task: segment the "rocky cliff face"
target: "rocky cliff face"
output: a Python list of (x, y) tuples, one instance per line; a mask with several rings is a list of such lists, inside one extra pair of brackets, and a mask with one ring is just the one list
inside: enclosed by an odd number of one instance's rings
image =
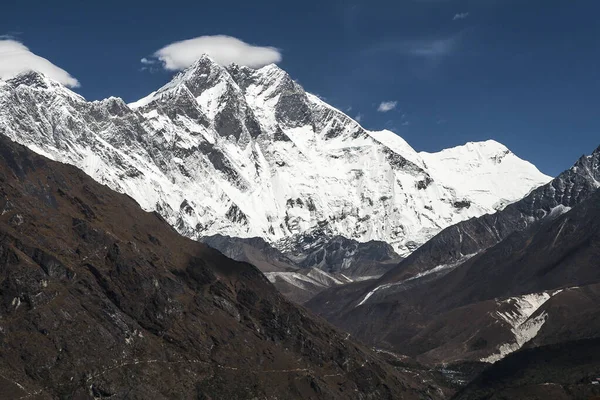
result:
[[(164, 86), (143, 99), (128, 105), (116, 97), (91, 103), (38, 73), (28, 73), (0, 84), (0, 132), (46, 156), (78, 166), (96, 180), (133, 197), (146, 210), (156, 210), (182, 234), (194, 239), (217, 234), (233, 237), (260, 237), (276, 247), (291, 246), (289, 239), (324, 232), (330, 238), (339, 236), (360, 242), (379, 241), (389, 243), (400, 256), (405, 256), (442, 229), (460, 221), (492, 211), (523, 196), (533, 188), (547, 182), (549, 178), (496, 142), (474, 143), (445, 152), (433, 154), (416, 153), (403, 139), (388, 131), (376, 132), (367, 131), (349, 117), (305, 91), (282, 70), (273, 65), (256, 70), (237, 66), (223, 68), (206, 56)], [(459, 175), (484, 176), (489, 185), (483, 190), (468, 184)], [(448, 170), (461, 171), (456, 174), (445, 174)]]
[(370, 351), (283, 298), (253, 265), (233, 261), (207, 246), (178, 235), (158, 213), (144, 213), (135, 201), (99, 184), (74, 167), (46, 159), (0, 136), (0, 360), (0, 392), (3, 398), (117, 398), (152, 399), (185, 398), (216, 399), (232, 398), (353, 399), (440, 398), (444, 392), (392, 367)]

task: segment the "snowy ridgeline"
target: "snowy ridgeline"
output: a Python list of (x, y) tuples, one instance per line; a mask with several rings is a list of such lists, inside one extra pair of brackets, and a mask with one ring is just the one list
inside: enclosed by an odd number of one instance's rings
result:
[(204, 57), (163, 87), (137, 102), (128, 105), (116, 97), (92, 103), (40, 74), (28, 73), (0, 85), (0, 129), (10, 138), (48, 157), (78, 166), (98, 181), (133, 197), (147, 210), (156, 210), (181, 233), (194, 239), (216, 234), (238, 237), (260, 237), (277, 246), (288, 238), (316, 230), (332, 236), (339, 235), (360, 241), (378, 240), (390, 243), (400, 255), (406, 255), (442, 229), (463, 220), (491, 212), (522, 197), (535, 187), (548, 182), (549, 178), (495, 141), (472, 143), (433, 154), (416, 152), (400, 137), (389, 131), (373, 132), (366, 130), (346, 115), (306, 92), (283, 71), (274, 65), (255, 70), (237, 66), (225, 68)]
[(266, 272), (265, 275), (269, 280), (270, 282), (275, 283), (278, 278), (283, 280), (291, 285), (303, 290), (308, 290), (307, 284), (313, 287), (320, 288), (326, 288), (337, 285), (341, 285), (353, 282), (353, 279), (349, 278), (344, 275), (342, 275), (338, 278), (324, 271), (315, 268), (304, 270), (297, 272)]
[(405, 280), (383, 284), (376, 287), (365, 295), (359, 303), (355, 307), (362, 306), (370, 300), (373, 301), (373, 295), (378, 294), (384, 297), (391, 293), (397, 293), (419, 284), (421, 279), (429, 277), (433, 278), (437, 278), (450, 272), (461, 265), (468, 260), (476, 255), (477, 253), (466, 255), (455, 262), (450, 264), (445, 264), (439, 265), (425, 271), (419, 273)]

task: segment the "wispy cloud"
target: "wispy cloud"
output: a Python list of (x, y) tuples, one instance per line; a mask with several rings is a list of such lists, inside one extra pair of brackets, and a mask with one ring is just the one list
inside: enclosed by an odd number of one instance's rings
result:
[(23, 34), (19, 31), (12, 31), (4, 34), (0, 34), (0, 40), (9, 40), (9, 39), (18, 41), (17, 37)]
[(361, 122), (363, 119), (363, 114), (360, 113), (356, 115), (354, 119), (356, 122), (361, 123)]
[(449, 38), (447, 39), (425, 40), (420, 40), (406, 43), (407, 49), (409, 53), (416, 56), (429, 58), (430, 57), (437, 57), (447, 55), (451, 53), (455, 48), (458, 41), (454, 38)]
[(384, 101), (380, 103), (377, 109), (378, 112), (384, 112), (382, 113), (388, 112), (396, 108), (397, 106), (397, 101)]
[(234, 37), (221, 35), (214, 36), (203, 36), (172, 43), (160, 49), (154, 53), (152, 58), (144, 58), (140, 61), (145, 64), (158, 60), (163, 66), (167, 70), (171, 71), (184, 69), (191, 65), (204, 54), (208, 55), (218, 63), (225, 66), (235, 63), (253, 68), (261, 67), (268, 64), (281, 62), (282, 58), (281, 51), (274, 47), (270, 47), (254, 46)]
[(32, 71), (36, 71), (44, 74), (50, 78), (67, 86), (72, 87), (80, 87), (79, 81), (63, 69), (55, 65), (48, 60), (31, 52), (25, 45), (20, 42), (13, 39), (0, 40), (0, 78), (5, 79), (9, 79), (23, 72)]
[(378, 43), (367, 50), (369, 53), (388, 52), (396, 53), (421, 58), (430, 59), (434, 59), (449, 55), (456, 50), (460, 42), (461, 33), (450, 37), (443, 38), (421, 39), (391, 39), (384, 41)]
[(456, 13), (453, 18), (454, 21), (459, 20), (465, 19), (469, 16), (469, 12), (464, 12), (460, 13)]
[(158, 72), (158, 71), (162, 70), (162, 66), (158, 65), (156, 65), (160, 62), (156, 59), (148, 58), (143, 57), (145, 58), (140, 59), (142, 66), (139, 71), (148, 71), (152, 73)]

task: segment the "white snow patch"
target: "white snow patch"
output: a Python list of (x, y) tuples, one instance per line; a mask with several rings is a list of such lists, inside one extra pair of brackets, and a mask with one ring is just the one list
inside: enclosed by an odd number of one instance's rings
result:
[(128, 104), (128, 107), (132, 109), (133, 110), (144, 107), (150, 103), (155, 99), (157, 91), (153, 91), (153, 92), (146, 96), (134, 102)]
[(345, 283), (328, 273), (317, 268), (311, 268), (307, 275), (311, 278), (327, 286), (337, 285), (341, 285)]
[(503, 145), (493, 140), (488, 140), (483, 142), (470, 142), (462, 146), (443, 150), (437, 153), (419, 153), (425, 162), (434, 180), (449, 182), (456, 191), (456, 195), (490, 209), (499, 208), (526, 195), (531, 189), (548, 183), (552, 178), (542, 173), (532, 164), (519, 158)]
[(548, 216), (553, 217), (557, 217), (566, 213), (571, 210), (571, 207), (565, 206), (561, 204), (557, 206), (552, 208), (549, 213)]
[(414, 276), (402, 281), (385, 284), (377, 287), (366, 295), (360, 303), (355, 306), (356, 307), (363, 305), (375, 292), (404, 284), (411, 281), (417, 280), (423, 277), (440, 272), (446, 270), (453, 269), (460, 265), (469, 259), (473, 257), (479, 253), (473, 253), (462, 257), (457, 261), (453, 263), (449, 264), (443, 264), (430, 269), (420, 273)]
[(508, 304), (514, 309), (507, 312), (496, 312), (496, 316), (498, 320), (509, 325), (514, 336), (514, 340), (508, 343), (502, 344), (496, 353), (482, 359), (479, 361), (490, 363), (494, 363), (502, 359), (508, 355), (520, 349), (524, 344), (528, 342), (536, 336), (546, 321), (547, 315), (545, 311), (532, 318), (530, 317), (534, 314), (551, 298), (563, 290), (559, 290), (554, 292), (546, 292), (530, 294), (517, 297), (512, 297), (497, 304), (500, 306)]
[(403, 282), (397, 282), (393, 283), (390, 283), (378, 286), (367, 294), (363, 299), (356, 307), (363, 305), (370, 297), (378, 291), (380, 290), (384, 290), (390, 287), (401, 284)]
[(325, 288), (327, 286), (318, 281), (311, 278), (303, 274), (294, 272), (266, 272), (265, 275), (271, 283), (275, 283), (278, 277), (279, 278), (294, 286), (304, 290), (308, 290), (308, 288), (305, 284), (307, 283), (317, 287), (321, 287)]

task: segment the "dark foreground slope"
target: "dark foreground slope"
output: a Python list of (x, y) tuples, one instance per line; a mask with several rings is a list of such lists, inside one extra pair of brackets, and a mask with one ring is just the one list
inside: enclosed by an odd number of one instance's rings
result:
[(457, 400), (479, 400), (483, 399), (496, 400), (545, 400), (596, 399), (600, 397), (600, 339), (569, 341), (568, 342), (520, 351), (509, 356), (486, 370), (474, 381), (453, 398)]
[(61, 398), (159, 399), (166, 398), (223, 399), (270, 398), (383, 399), (439, 397), (438, 390), (397, 372), (375, 355), (283, 298), (254, 266), (230, 260), (210, 247), (181, 237), (156, 214), (143, 212), (130, 197), (114, 193), (73, 167), (50, 161), (0, 136), (0, 357), (0, 397), (40, 399)]

